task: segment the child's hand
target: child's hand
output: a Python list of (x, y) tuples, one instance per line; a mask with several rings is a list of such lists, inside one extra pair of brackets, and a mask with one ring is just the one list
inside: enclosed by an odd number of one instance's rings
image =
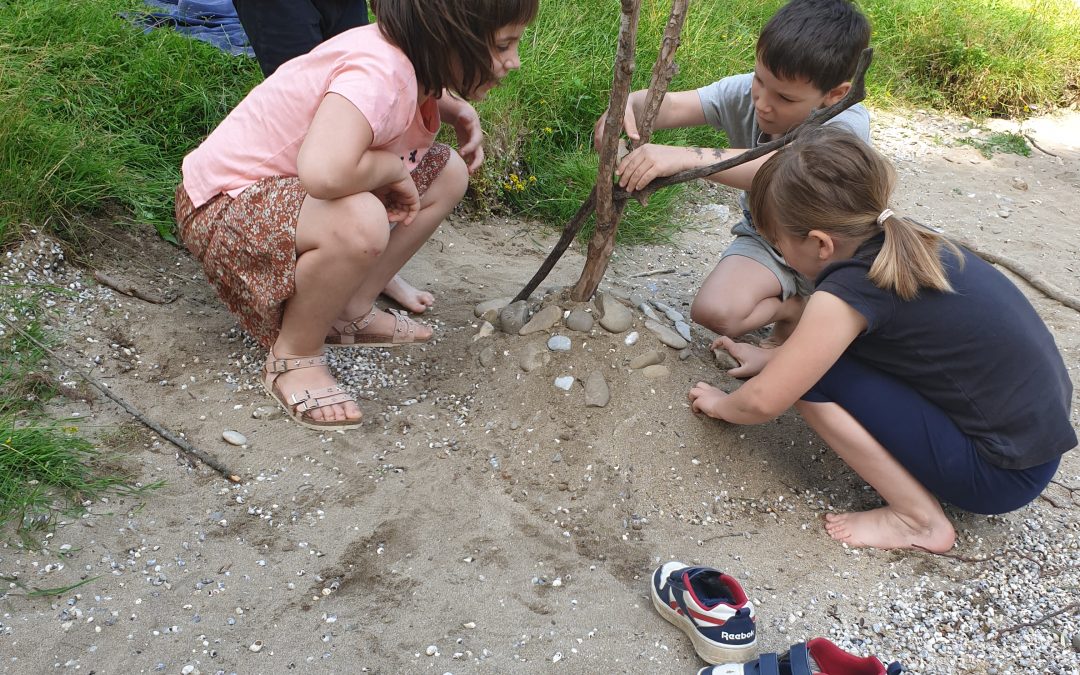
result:
[(719, 408), (720, 404), (729, 394), (704, 382), (698, 382), (689, 392), (688, 397), (691, 402), (693, 411), (703, 413), (710, 417), (722, 419), (719, 413)]
[[(457, 101), (454, 107), (455, 113), (448, 121), (454, 128), (458, 145), (458, 153), (465, 160), (469, 174), (473, 174), (481, 165), (485, 157), (483, 147), (483, 134), (480, 119), (475, 109), (465, 101)], [(442, 98), (447, 98), (447, 94)]]
[(642, 189), (658, 176), (669, 176), (683, 169), (686, 149), (663, 145), (647, 144), (636, 148), (620, 162), (616, 170), (620, 186), (629, 192)]
[(755, 376), (761, 372), (775, 353), (775, 349), (765, 349), (746, 343), (736, 342), (725, 336), (721, 336), (714, 341), (711, 346), (712, 350), (723, 349), (738, 361), (740, 365), (727, 371), (727, 374), (737, 378), (747, 378)]
[(403, 178), (372, 191), (372, 193), (381, 200), (386, 209), (389, 221), (407, 226), (411, 223), (419, 211), (420, 199), (417, 188), (411, 176), (407, 172)]
[[(627, 135), (631, 140), (636, 141), (640, 139), (640, 135), (637, 129), (636, 118), (631, 101), (629, 99), (624, 112), (623, 125), (624, 129)], [(607, 111), (605, 111), (597, 121), (594, 126), (594, 149), (599, 152), (601, 146), (606, 124)]]

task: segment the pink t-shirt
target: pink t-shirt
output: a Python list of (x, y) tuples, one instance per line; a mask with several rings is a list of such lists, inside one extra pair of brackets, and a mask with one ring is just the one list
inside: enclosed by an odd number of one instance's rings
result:
[(182, 166), (184, 188), (197, 208), (222, 192), (234, 197), (252, 184), (270, 176), (297, 176), (297, 156), (315, 113), (328, 91), (344, 96), (365, 116), (375, 134), (371, 148), (398, 153), (411, 171), (430, 147), (441, 124), (436, 99), (426, 98), (423, 105), (417, 105), (418, 86), (412, 64), (401, 50), (387, 41), (375, 24), (346, 31), (322, 43), (309, 53), (284, 63), (274, 74), (255, 87), (202, 143), (184, 158)]

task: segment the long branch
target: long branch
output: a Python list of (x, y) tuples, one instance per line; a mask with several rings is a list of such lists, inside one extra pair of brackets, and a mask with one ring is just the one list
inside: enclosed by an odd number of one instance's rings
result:
[(58, 355), (26, 331), (0, 316), (0, 321), (18, 333), (36, 346), (62, 366), (76, 374), (122, 408), (138, 421), (154, 431), (181, 450), (182, 453), (198, 460), (216, 471), (232, 483), (241, 483), (240, 477), (224, 466), (221, 462), (211, 455), (196, 448), (164, 427), (144, 415), (125, 400), (112, 392), (106, 386), (87, 374), (69, 364)]

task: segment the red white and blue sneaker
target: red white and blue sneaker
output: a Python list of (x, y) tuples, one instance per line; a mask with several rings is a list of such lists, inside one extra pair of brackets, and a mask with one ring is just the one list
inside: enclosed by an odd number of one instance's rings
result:
[(780, 655), (773, 653), (761, 654), (759, 658), (744, 664), (731, 663), (706, 667), (699, 670), (697, 675), (900, 675), (904, 669), (897, 661), (886, 666), (874, 656), (860, 657), (849, 653), (824, 638), (814, 638), (807, 642), (794, 644), (787, 653)]
[(652, 575), (651, 594), (653, 604), (662, 617), (685, 632), (691, 639), (698, 655), (708, 663), (714, 664), (748, 660), (755, 653), (756, 641), (755, 609), (735, 579), (712, 568), (687, 566), (680, 562), (669, 562), (656, 569)]

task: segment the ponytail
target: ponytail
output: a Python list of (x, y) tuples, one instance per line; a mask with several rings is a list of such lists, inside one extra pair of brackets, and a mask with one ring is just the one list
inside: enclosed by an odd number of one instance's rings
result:
[(816, 229), (838, 239), (860, 244), (883, 232), (884, 242), (869, 270), (868, 278), (875, 286), (895, 293), (904, 301), (914, 299), (923, 288), (941, 292), (953, 292), (941, 259), (943, 247), (954, 253), (962, 265), (963, 259), (958, 248), (939, 233), (911, 219), (897, 216), (887, 206), (895, 181), (895, 173), (891, 165), (873, 149), (844, 129), (827, 125), (804, 133), (790, 145), (776, 153), (759, 168), (752, 183), (749, 202), (752, 221), (762, 236), (775, 244), (781, 232), (800, 240)]
[(884, 242), (869, 271), (868, 277), (875, 286), (894, 292), (904, 301), (914, 299), (922, 288), (943, 292), (954, 292), (941, 261), (942, 248), (947, 248), (958, 257), (962, 264), (963, 259), (957, 247), (938, 233), (910, 219), (898, 217), (890, 210), (884, 210), (878, 220), (884, 233)]

